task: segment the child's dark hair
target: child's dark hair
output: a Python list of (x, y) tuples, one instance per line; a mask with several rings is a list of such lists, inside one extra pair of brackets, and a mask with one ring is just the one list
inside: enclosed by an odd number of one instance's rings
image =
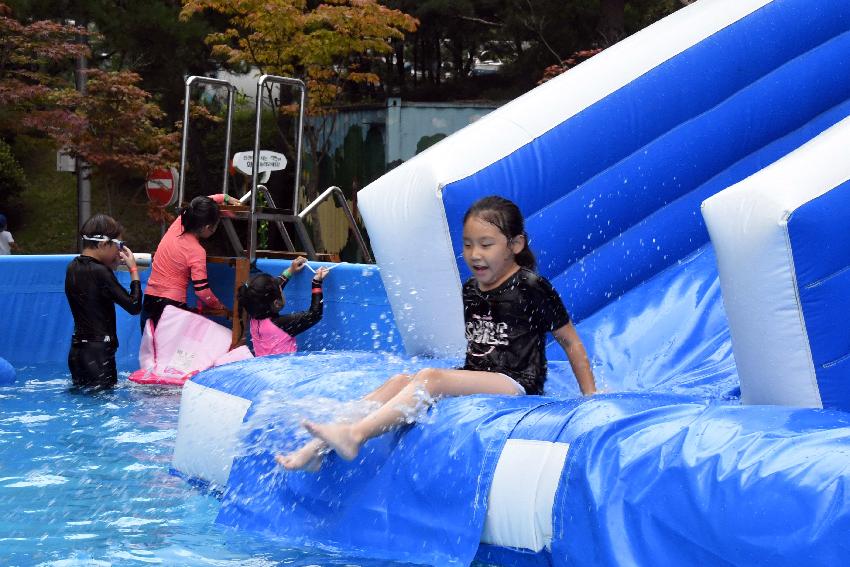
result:
[(96, 248), (103, 240), (98, 241), (86, 239), (88, 237), (104, 237), (118, 239), (123, 233), (123, 227), (116, 220), (109, 216), (104, 214), (96, 214), (88, 219), (83, 225), (79, 234), (82, 240), (83, 248)]
[(265, 319), (277, 315), (278, 311), (274, 303), (278, 299), (282, 300), (279, 278), (263, 273), (254, 276), (247, 282), (240, 286), (237, 295), (241, 312), (245, 312), (253, 319)]
[(210, 225), (214, 225), (219, 221), (220, 215), (218, 206), (213, 199), (206, 196), (199, 196), (192, 199), (188, 206), (181, 210), (180, 215), (184, 232), (198, 232), (205, 226)]
[(517, 236), (522, 235), (525, 240), (525, 247), (515, 256), (515, 260), (520, 266), (536, 271), (536, 259), (528, 244), (528, 238), (524, 228), (524, 219), (517, 205), (511, 201), (499, 196), (489, 196), (480, 199), (473, 204), (466, 213), (463, 219), (464, 225), (470, 217), (478, 217), (499, 229), (507, 238), (509, 242)]

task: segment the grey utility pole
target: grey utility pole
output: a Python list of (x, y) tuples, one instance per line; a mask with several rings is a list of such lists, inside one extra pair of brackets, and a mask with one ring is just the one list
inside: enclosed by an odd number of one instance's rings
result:
[[(91, 186), (90, 179), (91, 169), (88, 163), (84, 160), (78, 157), (76, 161), (77, 186), (78, 206), (78, 231), (82, 226), (91, 216)], [(87, 91), (87, 57), (82, 53), (77, 59), (76, 72), (76, 88), (84, 96)], [(75, 238), (78, 251), (81, 251), (81, 242), (79, 238)], [(84, 37), (82, 41), (86, 41)]]

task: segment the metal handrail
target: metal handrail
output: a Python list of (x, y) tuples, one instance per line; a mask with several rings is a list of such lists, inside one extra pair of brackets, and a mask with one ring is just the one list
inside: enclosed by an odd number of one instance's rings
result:
[(330, 186), (302, 211), (296, 215), (301, 221), (331, 195), (335, 197), (338, 203), (343, 209), (347, 217), (351, 228), (367, 263), (373, 263), (373, 260), (363, 237), (357, 225), (352, 212), (342, 191), (338, 186)]
[(191, 88), (193, 84), (207, 84), (228, 89), (226, 134), (225, 145), (222, 190), (223, 195), (228, 195), (228, 186), (230, 151), (232, 136), (233, 110), (233, 102), (236, 89), (229, 81), (201, 76), (190, 76), (185, 81), (184, 104), (184, 110), (178, 183), (178, 197), (176, 205), (178, 209), (182, 206), (184, 198), (186, 161), (188, 138), (189, 112)]
[(260, 144), (262, 115), (262, 90), (266, 83), (292, 86), (300, 90), (299, 120), (296, 132), (297, 137), (296, 142), (295, 184), (293, 192), (293, 214), (298, 214), (298, 199), (301, 180), (301, 161), (303, 130), (306, 100), (306, 84), (298, 79), (269, 75), (263, 75), (258, 78), (257, 84), (255, 116), (255, 135), (254, 142), (251, 191), (251, 216), (248, 251), (250, 262), (254, 262), (256, 258), (256, 242), (257, 238), (256, 231), (256, 189), (259, 183)]

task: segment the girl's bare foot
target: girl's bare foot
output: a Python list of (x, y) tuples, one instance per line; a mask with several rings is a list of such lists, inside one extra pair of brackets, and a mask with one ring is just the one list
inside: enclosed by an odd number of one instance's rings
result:
[(343, 424), (316, 424), (305, 420), (304, 426), (313, 436), (327, 444), (332, 449), (342, 458), (349, 461), (356, 458), (360, 450), (361, 442), (354, 436), (351, 425)]
[(319, 439), (313, 439), (294, 452), (283, 455), (279, 454), (275, 456), (276, 462), (288, 470), (298, 470), (310, 472), (317, 472), (321, 467), (325, 455), (328, 451), (327, 446)]

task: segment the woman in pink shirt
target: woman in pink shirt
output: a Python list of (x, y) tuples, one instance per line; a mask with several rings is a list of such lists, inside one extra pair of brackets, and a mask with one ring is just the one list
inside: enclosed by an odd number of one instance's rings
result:
[(218, 205), (222, 203), (238, 204), (238, 200), (232, 197), (219, 194), (207, 197), (203, 196), (195, 197), (171, 225), (158, 246), (153, 260), (152, 269), (147, 285), (141, 318), (142, 331), (148, 319), (156, 326), (165, 307), (170, 305), (187, 310), (187, 284), (191, 280), (196, 297), (201, 304), (214, 309), (225, 307), (211, 291), (207, 275), (206, 252), (199, 241), (213, 235), (219, 223), (220, 215)]

